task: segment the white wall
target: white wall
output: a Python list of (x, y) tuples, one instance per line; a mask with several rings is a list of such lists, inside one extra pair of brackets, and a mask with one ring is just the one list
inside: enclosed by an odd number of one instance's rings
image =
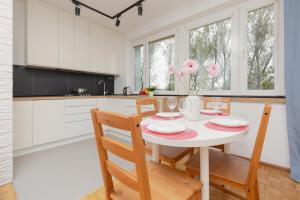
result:
[(12, 29), (12, 0), (0, 0), (0, 186), (7, 183), (12, 181), (12, 36), (13, 38)]
[[(286, 112), (286, 108), (285, 104), (273, 104), (268, 128), (261, 159), (262, 161), (276, 165), (289, 168), (289, 157), (288, 138), (287, 133)], [(252, 153), (261, 117), (264, 104), (260, 103), (232, 103), (232, 113), (243, 117), (250, 122), (250, 130), (247, 136), (236, 142), (231, 145), (231, 153), (250, 158)]]

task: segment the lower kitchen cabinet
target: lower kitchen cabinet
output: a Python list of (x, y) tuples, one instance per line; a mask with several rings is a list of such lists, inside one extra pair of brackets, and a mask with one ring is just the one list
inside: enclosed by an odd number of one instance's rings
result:
[(13, 117), (14, 115), (13, 124), (13, 146), (14, 150), (17, 150), (32, 147), (33, 145), (33, 141), (32, 143), (33, 137), (32, 133), (33, 125), (33, 121), (32, 114), (33, 116), (32, 105), (32, 101), (16, 101), (18, 102), (14, 102), (13, 109)]
[[(14, 150), (22, 150), (50, 143), (55, 146), (55, 143), (65, 140), (72, 141), (72, 138), (76, 140), (94, 135), (94, 132), (92, 123), (90, 109), (97, 107), (101, 110), (120, 113), (126, 115), (136, 114), (135, 99), (100, 98), (96, 99), (87, 97), (87, 99), (46, 100), (20, 101), (14, 101), (14, 121), (13, 125), (14, 131)], [(128, 132), (105, 126), (103, 126), (104, 133), (129, 136)], [(152, 107), (146, 106), (142, 110), (150, 110)]]
[(65, 124), (66, 137), (69, 138), (78, 136), (82, 135), (89, 134), (93, 133), (93, 126), (91, 120), (84, 120), (82, 121), (70, 122)]
[(93, 129), (90, 110), (96, 107), (97, 101), (96, 99), (78, 99), (76, 100), (65, 100), (65, 135), (66, 138), (70, 138), (93, 133)]
[(60, 140), (64, 138), (64, 101), (62, 100), (44, 100), (40, 101), (34, 101), (33, 104), (33, 145), (38, 145), (55, 141)]

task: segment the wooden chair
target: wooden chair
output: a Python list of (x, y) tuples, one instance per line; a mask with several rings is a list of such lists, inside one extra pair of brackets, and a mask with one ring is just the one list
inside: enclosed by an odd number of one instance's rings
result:
[[(105, 194), (105, 199), (110, 200), (134, 200), (138, 199), (145, 200), (157, 199), (162, 200), (190, 200), (200, 198), (200, 192), (202, 184), (198, 181), (189, 177), (182, 172), (176, 171), (165, 165), (156, 164), (155, 162), (149, 161), (147, 164), (145, 160), (144, 146), (141, 133), (140, 121), (140, 117), (136, 115), (130, 117), (110, 112), (99, 111), (97, 108), (91, 110), (92, 118), (95, 134), (95, 136), (104, 184)], [(132, 142), (132, 147), (131, 147), (108, 138), (103, 134), (102, 124), (103, 125), (127, 131), (131, 134)], [(114, 161), (109, 160), (107, 151), (135, 164), (136, 169), (130, 172), (116, 164)], [(82, 199), (88, 199), (92, 196), (99, 198), (93, 198), (100, 200), (99, 190), (98, 190)], [(112, 176), (113, 176), (119, 181), (113, 181)]]
[[(266, 133), (267, 128), (268, 126), (271, 109), (271, 105), (265, 105), (258, 132), (253, 152), (250, 160), (233, 155), (229, 155), (219, 151), (215, 150), (210, 150), (209, 154), (210, 158), (210, 179), (211, 183), (217, 186), (223, 186), (221, 187), (224, 191), (239, 197), (243, 199), (250, 200), (259, 200), (258, 181), (257, 172), (259, 167), (260, 159)], [(192, 176), (198, 176), (200, 171), (199, 162), (199, 153), (196, 153), (186, 164), (187, 173)], [(246, 198), (242, 197), (238, 195), (232, 191), (227, 190), (224, 186), (229, 186), (238, 190), (242, 191), (246, 193)]]
[[(230, 98), (220, 97), (218, 98), (218, 102), (220, 102), (224, 105), (226, 106), (221, 108), (220, 109), (222, 112), (230, 114), (231, 110), (231, 100)], [(203, 97), (203, 109), (215, 109), (213, 108), (209, 105), (209, 104), (216, 101), (216, 98), (212, 97)]]
[[(176, 163), (189, 154), (192, 156), (194, 154), (194, 150), (193, 148), (175, 147), (161, 146), (163, 145), (160, 146), (160, 151), (159, 160), (168, 163), (172, 168), (176, 168)], [(137, 113), (141, 118), (141, 119), (146, 117), (153, 116), (157, 113), (159, 112), (157, 99), (153, 98), (149, 99), (137, 99), (136, 103)], [(152, 154), (152, 145), (148, 143), (149, 144), (145, 144), (145, 149), (147, 154)], [(153, 106), (154, 109), (149, 111), (149, 110), (143, 112), (142, 109), (143, 106)]]
[[(230, 98), (226, 98), (220, 97), (219, 99), (218, 97), (218, 102), (220, 102), (224, 105), (226, 106), (219, 109), (221, 110), (221, 111), (225, 113), (230, 114), (231, 108), (231, 102)], [(215, 102), (217, 100), (213, 97), (203, 97), (203, 109), (215, 109), (213, 108), (209, 105), (211, 102)], [(223, 145), (217, 145), (212, 147), (215, 148), (219, 149), (223, 152), (224, 152), (225, 146)]]

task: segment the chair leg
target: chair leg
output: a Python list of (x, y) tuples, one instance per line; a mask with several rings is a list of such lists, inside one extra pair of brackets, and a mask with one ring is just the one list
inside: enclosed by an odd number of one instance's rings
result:
[(255, 193), (254, 189), (249, 189), (249, 187), (246, 191), (246, 200), (254, 200), (255, 198)]
[(201, 192), (199, 192), (201, 191), (197, 192), (188, 200), (199, 200), (200, 199), (201, 200)]
[(194, 178), (194, 176), (191, 169), (187, 168), (186, 170), (186, 174), (192, 178)]
[(172, 169), (176, 169), (176, 164), (173, 160), (172, 162), (171, 160), (170, 165)]
[(256, 178), (255, 189), (254, 187), (255, 191), (255, 200), (259, 200), (260, 198), (259, 193), (259, 189), (258, 178)]
[(195, 152), (194, 153), (194, 149), (193, 148), (190, 152), (190, 156), (192, 157), (193, 156)]

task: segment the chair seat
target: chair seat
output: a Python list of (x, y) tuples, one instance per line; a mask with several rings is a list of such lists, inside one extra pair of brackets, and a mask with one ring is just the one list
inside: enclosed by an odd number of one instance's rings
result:
[[(167, 161), (174, 161), (176, 162), (183, 158), (186, 155), (194, 152), (194, 149), (192, 148), (179, 147), (175, 147), (165, 146), (161, 145), (159, 151), (160, 156), (160, 160)], [(152, 145), (150, 144), (146, 144), (145, 147), (146, 153), (152, 154)]]
[[(182, 172), (176, 171), (165, 165), (161, 165), (151, 161), (147, 162), (147, 168), (149, 179), (150, 184), (151, 196), (153, 200), (200, 200), (200, 192), (202, 185), (198, 180), (191, 178)], [(139, 200), (140, 198), (139, 193), (135, 191), (123, 184), (119, 182), (114, 182), (115, 192), (110, 195), (111, 199), (116, 200)], [(100, 200), (96, 198), (104, 196), (101, 192), (104, 189), (98, 189), (98, 190), (81, 199), (84, 200)], [(131, 174), (135, 175), (134, 170)]]
[[(209, 172), (211, 177), (214, 178), (230, 180), (233, 182), (241, 185), (245, 185), (249, 169), (250, 161), (246, 159), (244, 159), (240, 157), (228, 154), (215, 150), (210, 150), (209, 153)], [(200, 167), (200, 154), (198, 151), (186, 164), (187, 169), (199, 173), (196, 175), (199, 175)]]

